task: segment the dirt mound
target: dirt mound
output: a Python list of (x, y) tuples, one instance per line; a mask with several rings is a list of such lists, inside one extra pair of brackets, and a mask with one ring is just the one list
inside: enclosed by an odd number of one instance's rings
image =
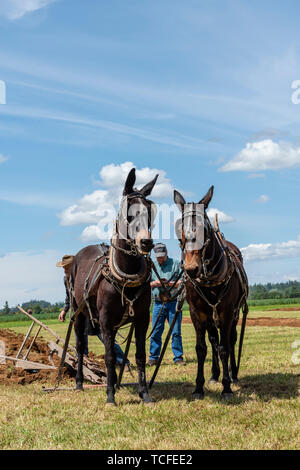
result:
[(300, 307), (287, 307), (285, 308), (276, 308), (268, 310), (270, 311), (288, 311), (286, 312), (293, 311), (300, 311)]
[[(283, 318), (263, 317), (260, 317), (256, 318), (247, 318), (247, 326), (267, 326), (272, 327), (276, 326), (291, 327), (300, 327), (300, 319), (296, 318)], [(241, 320), (239, 320), (239, 324), (241, 324)]]
[[(300, 327), (300, 319), (296, 318), (281, 318), (265, 317), (249, 318), (248, 316), (247, 321), (247, 326), (266, 326), (270, 327), (279, 326), (296, 327)], [(184, 318), (182, 319), (182, 323), (187, 324), (191, 324), (192, 322), (190, 318)], [(241, 319), (240, 319), (238, 324), (241, 325)]]
[[(50, 382), (54, 383), (57, 375), (57, 370), (36, 370), (38, 371), (25, 370), (19, 367), (16, 367), (16, 363), (7, 360), (5, 365), (0, 365), (0, 384), (12, 385), (13, 384), (19, 384), (23, 385), (35, 382), (45, 383), (50, 381)], [(31, 350), (27, 359), (30, 361), (54, 366), (58, 367), (60, 363), (60, 359), (57, 354), (53, 354), (50, 359), (50, 349), (46, 341), (37, 338)], [(15, 357), (24, 339), (24, 335), (20, 334), (8, 329), (0, 329), (0, 341), (5, 342), (5, 355)], [(66, 366), (63, 370), (62, 379), (68, 379), (76, 375), (73, 368)], [(105, 366), (103, 356), (97, 356), (93, 354), (90, 354), (90, 359), (95, 362), (105, 371)], [(24, 353), (33, 338), (29, 338), (23, 351)]]

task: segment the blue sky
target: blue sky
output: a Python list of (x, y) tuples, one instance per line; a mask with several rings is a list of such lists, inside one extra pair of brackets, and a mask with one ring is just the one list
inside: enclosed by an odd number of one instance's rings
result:
[[(98, 241), (82, 237), (98, 196), (109, 197), (122, 185), (123, 172), (113, 187), (105, 176), (112, 163), (116, 176), (125, 162), (132, 162), (140, 172), (140, 181), (158, 169), (166, 189), (157, 192), (157, 201), (169, 202), (173, 187), (187, 194), (187, 199), (198, 201), (211, 185), (215, 184), (215, 194), (211, 206), (227, 215), (221, 227), (227, 237), (243, 249), (250, 283), (300, 279), (300, 223), (298, 214), (300, 165), (300, 106), (292, 103), (292, 83), (300, 78), (299, 1), (226, 1), (192, 1), (165, 0), (161, 2), (112, 0), (108, 2), (89, 0), (2, 0), (0, 8), (0, 79), (6, 83), (6, 104), (0, 104), (0, 207), (2, 218), (0, 272), (0, 305), (7, 300), (13, 304), (34, 298), (43, 298), (55, 301), (63, 298), (62, 274), (55, 266), (56, 260), (65, 253), (75, 253), (86, 244)], [(177, 242), (169, 241), (169, 252), (179, 257)]]

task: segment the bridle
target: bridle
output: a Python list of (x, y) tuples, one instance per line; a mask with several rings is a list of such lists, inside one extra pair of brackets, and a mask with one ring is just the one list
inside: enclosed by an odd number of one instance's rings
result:
[[(111, 245), (114, 249), (123, 253), (129, 256), (136, 256), (134, 257), (143, 256), (149, 258), (151, 253), (141, 253), (141, 252), (137, 244), (136, 239), (128, 238), (126, 235), (126, 238), (123, 238), (129, 246), (129, 249), (126, 249), (116, 244), (116, 242), (119, 238), (120, 234), (119, 233), (120, 221), (123, 227), (125, 227), (127, 236), (128, 232), (128, 228), (130, 223), (123, 213), (124, 201), (129, 201), (136, 198), (141, 199), (146, 202), (151, 204), (150, 205), (151, 210), (157, 206), (151, 201), (146, 199), (144, 195), (137, 191), (126, 196), (122, 199), (118, 216), (114, 223), (114, 228), (112, 237), (111, 241)], [(151, 225), (151, 215), (149, 220), (149, 214), (148, 216), (148, 229), (151, 233), (152, 226)]]
[[(217, 313), (217, 308), (228, 291), (230, 283), (230, 281), (235, 270), (235, 264), (229, 252), (228, 247), (224, 244), (222, 235), (212, 227), (210, 220), (205, 211), (204, 212), (204, 223), (206, 226), (208, 233), (208, 238), (203, 243), (203, 245), (200, 250), (197, 250), (200, 255), (203, 272), (197, 279), (193, 279), (188, 273), (186, 269), (184, 270), (185, 276), (185, 281), (189, 281), (192, 285), (194, 289), (198, 294), (213, 310), (213, 319), (216, 325), (219, 326), (219, 319)], [(216, 281), (211, 278), (214, 274), (222, 259), (227, 262), (228, 269), (225, 269), (225, 276)], [(216, 302), (213, 304), (208, 300), (207, 295), (203, 292), (203, 288), (214, 288), (220, 286), (220, 291), (216, 298)], [(184, 218), (189, 217), (193, 217), (197, 215), (196, 204), (193, 203), (190, 208), (182, 213), (182, 234), (183, 236), (183, 226)], [(184, 269), (184, 262), (187, 239), (182, 240), (182, 236), (181, 235), (180, 244), (182, 254), (181, 257)], [(218, 244), (221, 250), (220, 256), (210, 270), (208, 269), (214, 260), (216, 252), (216, 244)], [(207, 257), (207, 250), (210, 245), (214, 240), (211, 257)]]
[[(124, 289), (128, 287), (138, 287), (143, 285), (150, 280), (151, 272), (151, 263), (150, 252), (142, 253), (135, 239), (128, 238), (128, 230), (130, 222), (128, 220), (128, 216), (124, 214), (125, 201), (129, 201), (133, 199), (141, 199), (149, 203), (151, 208), (155, 206), (153, 202), (146, 199), (142, 193), (136, 191), (122, 198), (118, 218), (114, 224), (114, 229), (111, 241), (108, 264), (110, 273), (107, 277), (115, 286), (118, 290), (122, 292), (122, 298), (124, 295)], [(121, 252), (128, 256), (132, 256), (141, 259), (141, 263), (139, 271), (133, 274), (125, 273), (119, 266), (116, 257), (117, 252)], [(128, 249), (122, 247), (117, 243), (120, 238), (120, 223), (126, 231), (126, 237), (122, 234), (123, 239), (129, 247)], [(148, 214), (148, 230), (151, 230), (151, 219), (149, 222), (149, 212)]]
[[(197, 279), (198, 283), (204, 286), (211, 287), (221, 284), (225, 279), (218, 280), (217, 282), (211, 279), (215, 275), (216, 271), (222, 260), (226, 259), (228, 262), (230, 257), (227, 246), (223, 242), (223, 236), (212, 227), (209, 217), (207, 215), (206, 211), (202, 214), (203, 220), (203, 226), (207, 229), (208, 235), (207, 239), (203, 243), (199, 250), (194, 250), (200, 256), (202, 272)], [(189, 206), (188, 210), (184, 210), (182, 213), (181, 227), (182, 233), (181, 238), (179, 238), (181, 251), (181, 260), (182, 266), (184, 266), (185, 252), (188, 240), (182, 236), (183, 234), (184, 220), (189, 217), (193, 218), (199, 216), (198, 204), (192, 203), (187, 206)], [(212, 264), (215, 258), (217, 244), (220, 249), (220, 256), (212, 267)], [(212, 251), (210, 256), (208, 258), (207, 252), (209, 246), (212, 246)], [(187, 273), (185, 274), (189, 277)]]

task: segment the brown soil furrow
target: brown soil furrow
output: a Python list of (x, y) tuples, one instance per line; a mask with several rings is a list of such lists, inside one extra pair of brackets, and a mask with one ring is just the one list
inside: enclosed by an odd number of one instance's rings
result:
[[(262, 317), (252, 318), (248, 317), (247, 320), (247, 326), (267, 326), (272, 327), (276, 326), (299, 327), (300, 327), (300, 318), (280, 318), (266, 317)], [(182, 323), (186, 324), (190, 324), (192, 323), (190, 318), (184, 317), (182, 321)], [(238, 324), (240, 325), (241, 323), (241, 319), (240, 319)]]
[[(4, 365), (0, 365), (0, 384), (7, 384), (5, 385), (18, 384), (24, 385), (34, 382), (39, 382), (41, 383), (50, 382), (54, 383), (57, 375), (57, 370), (40, 370), (36, 372), (23, 370), (22, 368), (17, 368), (10, 360)], [(15, 357), (24, 339), (24, 335), (20, 334), (8, 329), (0, 329), (0, 340), (5, 343), (5, 355)], [(50, 365), (48, 356), (50, 352), (47, 342), (41, 339), (37, 338), (28, 357), (29, 361)], [(90, 354), (90, 360), (97, 362), (102, 369), (105, 369), (103, 357)], [(69, 378), (74, 376), (74, 371), (70, 368), (65, 367), (63, 371), (63, 378)], [(53, 355), (53, 359), (54, 365), (58, 367), (61, 359), (56, 355)], [(30, 336), (23, 351), (25, 352), (33, 337)]]

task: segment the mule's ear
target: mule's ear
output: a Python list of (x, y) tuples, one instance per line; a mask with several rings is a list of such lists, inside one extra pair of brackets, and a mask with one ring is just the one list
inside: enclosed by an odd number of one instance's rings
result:
[(140, 191), (141, 195), (142, 193), (144, 197), (145, 197), (149, 196), (151, 193), (159, 175), (157, 174), (154, 179), (143, 187)]
[(186, 203), (185, 199), (183, 197), (178, 191), (174, 190), (174, 201), (177, 206), (182, 213), (184, 209), (184, 206)]
[(133, 191), (133, 187), (135, 183), (136, 179), (136, 175), (135, 173), (136, 169), (134, 167), (129, 173), (126, 180), (123, 192), (123, 196), (125, 196), (131, 194)]
[(199, 204), (203, 204), (205, 209), (207, 209), (208, 206), (211, 201), (211, 200), (213, 196), (214, 190), (214, 186), (211, 186), (211, 187), (208, 191), (206, 195), (199, 201)]

